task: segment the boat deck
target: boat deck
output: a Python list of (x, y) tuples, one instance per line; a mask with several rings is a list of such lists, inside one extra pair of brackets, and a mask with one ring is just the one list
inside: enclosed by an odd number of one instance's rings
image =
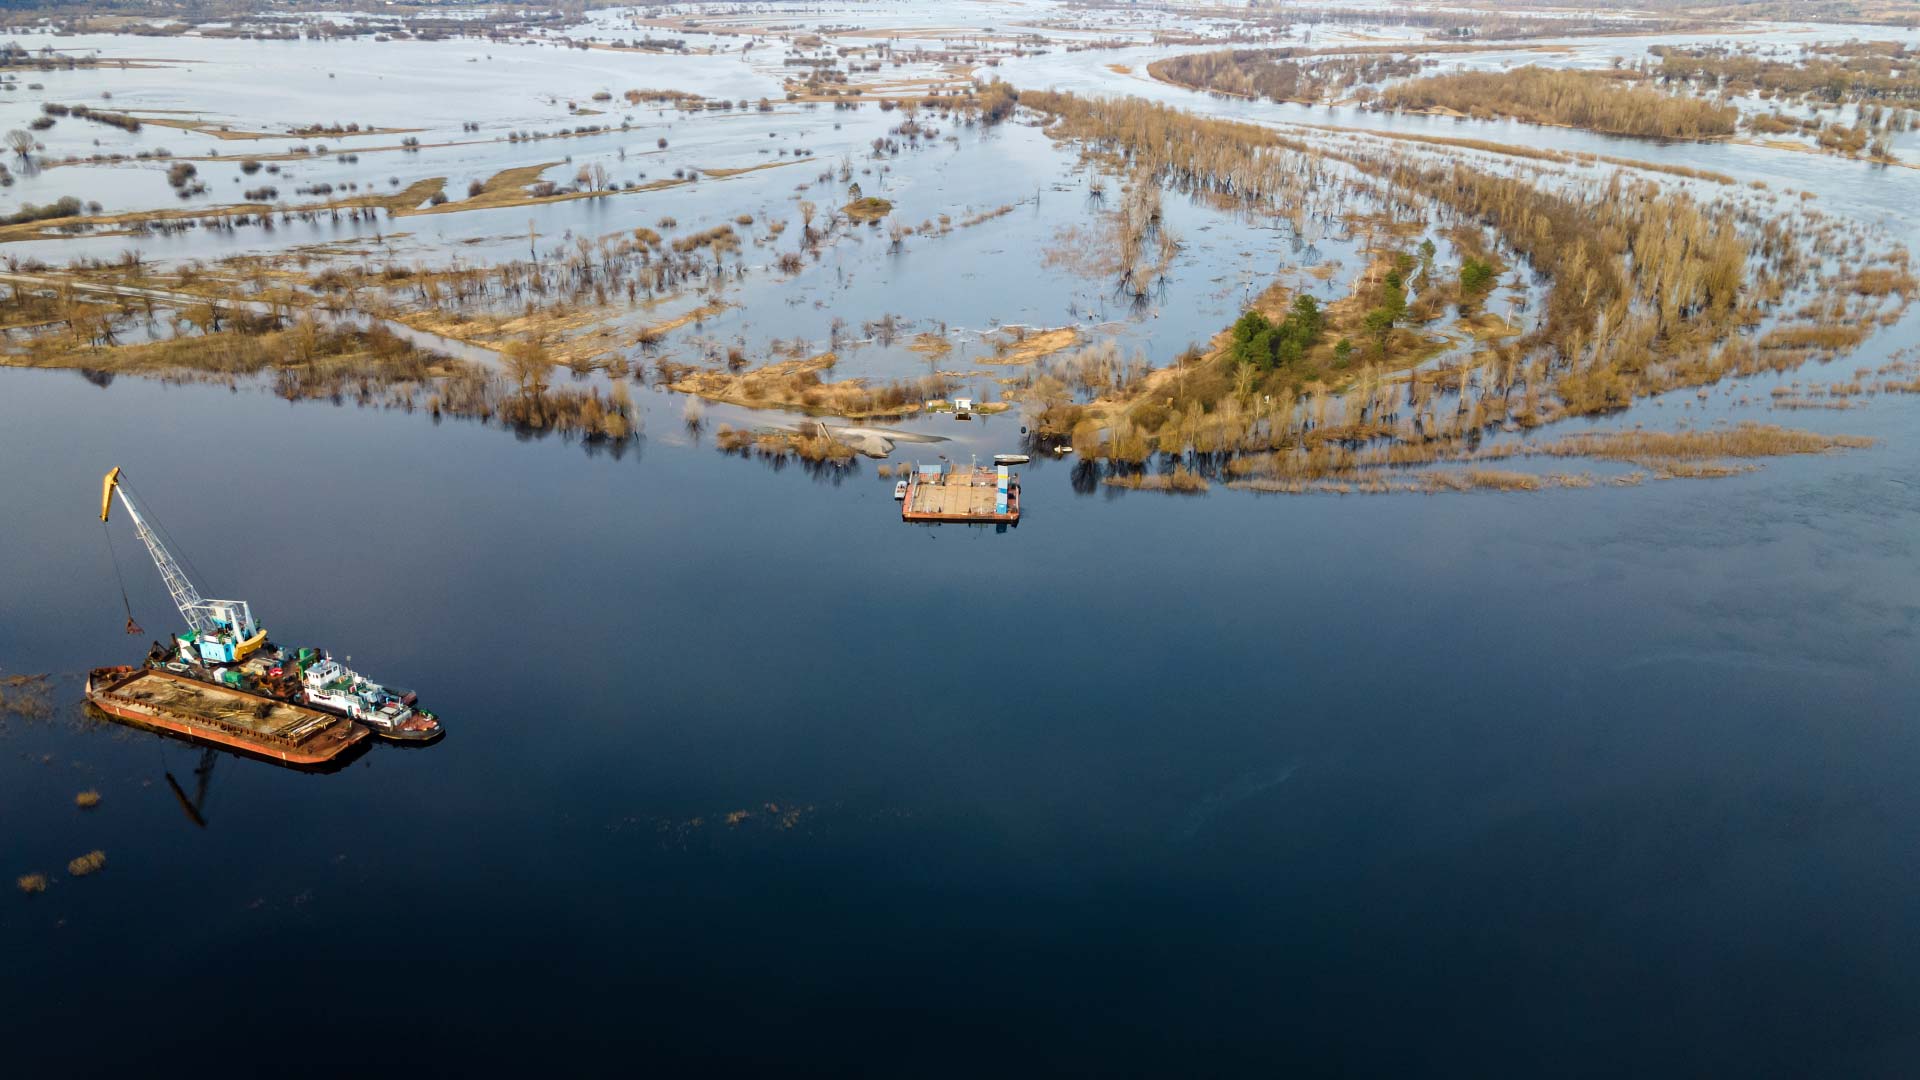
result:
[(988, 468), (957, 468), (937, 476), (916, 473), (911, 478), (901, 510), (903, 520), (916, 522), (1005, 523), (1018, 522), (1020, 515), (1020, 489), (1016, 477), (1010, 485), (1006, 512), (998, 512), (996, 506), (996, 471)]
[(183, 719), (233, 728), (273, 741), (296, 744), (331, 725), (341, 722), (339, 717), (308, 708), (227, 689), (159, 670), (144, 669), (107, 689), (102, 696), (146, 706)]

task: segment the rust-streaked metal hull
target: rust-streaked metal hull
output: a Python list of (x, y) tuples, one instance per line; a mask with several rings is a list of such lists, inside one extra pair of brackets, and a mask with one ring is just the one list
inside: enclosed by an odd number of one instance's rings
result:
[[(86, 686), (87, 701), (111, 717), (194, 741), (237, 750), (284, 764), (307, 767), (328, 765), (370, 736), (367, 728), (350, 720), (297, 705), (148, 668), (114, 667), (94, 669)], [(238, 709), (259, 712), (257, 719), (234, 715)], [(221, 708), (231, 715), (218, 715)]]

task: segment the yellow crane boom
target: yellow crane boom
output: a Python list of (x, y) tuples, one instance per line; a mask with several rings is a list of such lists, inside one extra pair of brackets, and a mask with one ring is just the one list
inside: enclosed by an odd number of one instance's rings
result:
[(108, 522), (112, 495), (118, 483), (118, 478), (121, 471), (119, 467), (115, 467), (105, 475), (102, 487), (100, 517), (103, 523)]
[(232, 663), (259, 648), (266, 642), (266, 631), (255, 623), (246, 601), (206, 599), (146, 519), (141, 507), (120, 483), (121, 469), (116, 466), (103, 477), (101, 521), (108, 522), (112, 497), (117, 495), (160, 574), (176, 606), (191, 630), (202, 636), (201, 658)]

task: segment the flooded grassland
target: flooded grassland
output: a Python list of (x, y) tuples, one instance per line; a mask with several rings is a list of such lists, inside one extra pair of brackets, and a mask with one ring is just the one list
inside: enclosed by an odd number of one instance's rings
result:
[[(1575, 417), (1609, 417), (1659, 393), (1787, 372), (1900, 337), (1912, 282), (1904, 235), (1815, 196), (1817, 186), (1769, 183), (1763, 159), (1734, 171), (1679, 164), (1677, 134), (1729, 131), (1760, 94), (1776, 109), (1791, 86), (1785, 60), (1741, 68), (1746, 80), (1703, 103), (1705, 72), (1675, 64), (1731, 63), (1724, 51), (1661, 49), (1593, 72), (1588, 39), (1618, 56), (1638, 44), (1619, 25), (1595, 39), (1508, 26), (1515, 44), (1380, 44), (1338, 20), (1305, 27), (1156, 15), (1157, 26), (1009, 25), (1001, 11), (967, 9), (983, 26), (925, 25), (923, 11), (861, 6), (771, 25), (721, 10), (489, 28), (490, 36), (289, 40), (65, 34), (22, 37), (0, 123), (30, 133), (9, 174), (4, 318), (10, 363), (252, 383), (289, 398), (355, 399), (617, 444), (726, 425), (722, 445), (783, 453), (809, 420), (955, 437), (980, 449), (983, 428), (944, 419), (959, 398), (982, 419), (1011, 410), (1021, 445), (1133, 487), (1142, 473), (1229, 480), (1263, 490), (1452, 490), (1463, 476), (1394, 478), (1441, 463), (1512, 454), (1531, 429)], [(1803, 60), (1868, 65), (1851, 90), (1813, 105), (1854, 109), (1885, 163), (1905, 129), (1905, 46), (1790, 43)], [(1459, 116), (1477, 93), (1526, 118), (1659, 140), (1585, 136), (1567, 149), (1460, 126), (1396, 125), (1370, 103)], [(1600, 80), (1511, 92), (1446, 79)], [(890, 442), (804, 443), (842, 463)], [(355, 117), (312, 115), (314, 101), (351, 102)], [(256, 72), (275, 72), (268, 93), (237, 93)], [(1263, 44), (1233, 53), (1192, 51), (1209, 43)]]
[[(1898, 1075), (1920, 1001), (1916, 831), (1920, 336), (1912, 303), (1916, 140), (1903, 100), (1914, 31), (1895, 25), (1750, 22), (1742, 13), (835, 1), (552, 10), (434, 7), (141, 19), (5, 12), (0, 164), (0, 537), (0, 879), (0, 944), (18, 972), (0, 991), (17, 1062), (118, 1074), (203, 1052), (206, 1016), (225, 1016), (223, 1054), (285, 1056), (289, 1000), (330, 1009), (399, 987), (420, 1009), (301, 1060), (474, 1071), (571, 1054), (678, 1064), (919, 1060), (936, 1044), (969, 1076), (1018, 1058), (1058, 1072), (1381, 1072), (1644, 1071)], [(325, 776), (187, 747), (84, 711), (88, 668), (136, 658), (174, 609), (118, 512), (100, 537), (100, 473), (124, 465), (209, 594), (246, 597), (278, 639), (318, 643), (418, 689), (448, 725), (431, 749), (378, 746)], [(902, 525), (896, 477), (1022, 453), (1020, 529)], [(546, 971), (566, 992), (504, 996), (500, 971)]]

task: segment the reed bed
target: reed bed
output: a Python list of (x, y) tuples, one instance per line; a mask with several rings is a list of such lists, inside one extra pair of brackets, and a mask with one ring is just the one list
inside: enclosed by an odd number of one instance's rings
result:
[(776, 362), (742, 372), (683, 369), (674, 371), (667, 388), (700, 398), (757, 408), (784, 408), (851, 419), (904, 415), (922, 411), (928, 402), (943, 397), (957, 385), (951, 378), (937, 374), (872, 385), (862, 378), (828, 383), (820, 377), (837, 363), (837, 356), (830, 352), (808, 357)]
[(812, 432), (793, 432), (773, 429), (756, 431), (731, 427), (723, 424), (714, 429), (715, 446), (723, 452), (781, 462), (792, 456), (804, 462), (842, 467), (851, 463), (859, 452), (852, 446), (828, 434), (823, 428)]
[(42, 719), (52, 714), (51, 686), (47, 674), (0, 676), (0, 717), (12, 716), (23, 719)]
[[(1382, 150), (1315, 144), (1252, 125), (1195, 117), (1161, 105), (1028, 92), (1019, 100), (1054, 119), (1050, 130), (1135, 178), (1248, 208), (1305, 205), (1390, 236), (1419, 236), (1425, 213), (1485, 227), (1548, 282), (1542, 311), (1520, 335), (1486, 334), (1477, 350), (1458, 363), (1397, 374), (1397, 356), (1417, 356), (1419, 335), (1394, 324), (1434, 318), (1448, 306), (1466, 307), (1505, 271), (1483, 263), (1495, 249), (1478, 229), (1454, 230), (1464, 260), (1457, 282), (1422, 253), (1370, 238), (1374, 260), (1350, 296), (1320, 311), (1290, 312), (1285, 290), (1269, 289), (1235, 327), (1163, 368), (1120, 376), (1110, 359), (1075, 370), (1085, 351), (1036, 371), (1021, 390), (1037, 432), (1069, 440), (1082, 459), (1138, 466), (1154, 454), (1219, 457), (1229, 475), (1270, 488), (1392, 488), (1416, 483), (1366, 476), (1373, 471), (1546, 451), (1534, 449), (1479, 450), (1484, 433), (1621, 410), (1639, 398), (1734, 376), (1780, 371), (1852, 348), (1895, 314), (1876, 306), (1892, 296), (1905, 305), (1904, 253), (1871, 254), (1865, 236), (1845, 236), (1811, 214), (1789, 223), (1754, 217), (1746, 203), (1765, 197), (1736, 192), (1705, 199), (1616, 173), (1599, 186), (1544, 183), (1532, 176), (1489, 173), (1459, 159), (1436, 162), (1388, 142)], [(1708, 454), (1799, 452), (1786, 434), (1741, 428), (1697, 454), (1687, 436), (1661, 446), (1629, 435), (1562, 446), (1555, 453), (1663, 463), (1656, 476), (1724, 474), (1706, 465)], [(1502, 480), (1464, 476), (1417, 481), (1425, 489), (1500, 483), (1593, 486), (1570, 478)], [(1371, 219), (1340, 207), (1342, 199), (1383, 197), (1389, 208)], [(1421, 278), (1419, 304), (1394, 304), (1403, 276)], [(1767, 320), (1792, 292), (1820, 301)], [(1817, 441), (1819, 450), (1854, 445)]]
[(1626, 85), (1620, 74), (1527, 66), (1500, 72), (1465, 71), (1429, 77), (1387, 87), (1376, 99), (1387, 107), (1406, 110), (1443, 109), (1475, 117), (1503, 116), (1536, 123), (1578, 127), (1603, 133), (1658, 138), (1703, 139), (1733, 135), (1740, 112), (1734, 107), (1649, 87)]
[(1156, 491), (1183, 494), (1198, 494), (1207, 492), (1211, 486), (1205, 477), (1182, 465), (1167, 473), (1125, 473), (1103, 477), (1102, 483), (1108, 486), (1132, 490)]

